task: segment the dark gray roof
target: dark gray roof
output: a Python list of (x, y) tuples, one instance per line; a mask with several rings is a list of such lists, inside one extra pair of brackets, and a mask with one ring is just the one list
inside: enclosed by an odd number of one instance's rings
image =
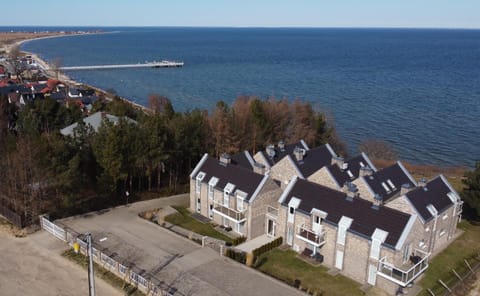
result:
[[(395, 196), (400, 192), (402, 185), (409, 184), (410, 188), (416, 187), (416, 184), (400, 162), (398, 162), (393, 165), (376, 172), (369, 176), (364, 177), (369, 186), (374, 193), (380, 195), (384, 202)], [(383, 184), (388, 187), (389, 191), (385, 189)], [(395, 186), (393, 188), (389, 183), (391, 183)]]
[(306, 151), (306, 153), (303, 157), (303, 161), (298, 161), (294, 154), (290, 156), (304, 177), (306, 178), (308, 177), (323, 167), (331, 164), (333, 155), (327, 145), (323, 145)]
[(196, 174), (191, 178), (196, 178), (197, 173), (203, 172), (206, 174), (203, 179), (202, 183), (208, 184), (212, 176), (218, 178), (219, 180), (215, 187), (223, 191), (228, 182), (235, 185), (235, 190), (239, 189), (247, 194), (246, 200), (249, 201), (258, 187), (259, 187), (265, 175), (258, 174), (248, 169), (238, 165), (232, 164), (227, 165), (225, 164), (221, 164), (218, 159), (208, 156), (204, 163), (198, 169)]
[(431, 214), (427, 209), (428, 204), (432, 204), (439, 213), (441, 213), (453, 204), (452, 200), (446, 195), (452, 190), (443, 178), (440, 176), (428, 182), (425, 187), (419, 187), (407, 193), (406, 195), (409, 200), (423, 219), (426, 222), (433, 218)]
[(346, 194), (342, 192), (331, 189), (324, 186), (301, 179), (297, 179), (295, 184), (282, 203), (283, 206), (287, 206), (291, 198), (295, 197), (301, 200), (298, 210), (308, 214), (315, 208), (327, 213), (326, 221), (337, 225), (343, 215), (353, 219), (349, 231), (359, 234), (370, 239), (376, 228), (386, 231), (388, 235), (384, 243), (391, 247), (395, 247), (401, 236), (410, 218), (410, 215), (387, 207), (381, 206), (377, 209), (372, 208), (373, 203), (359, 198), (355, 198), (350, 201), (346, 199)]
[(250, 153), (247, 151), (243, 151), (245, 152), (240, 152), (231, 156), (231, 163), (237, 165), (238, 165), (250, 170), (253, 170), (253, 166), (251, 162), (249, 162), (254, 159), (251, 159), (249, 160), (248, 156), (245, 154)]
[(305, 148), (300, 140), (299, 142), (293, 143), (294, 144), (285, 145), (284, 149), (281, 149), (277, 146), (274, 147), (275, 153), (276, 154), (272, 157), (268, 157), (270, 156), (267, 154), (266, 150), (260, 151), (268, 162), (269, 165), (272, 166), (276, 163), (283, 159), (286, 155), (292, 155), (293, 157), (293, 152), (296, 147), (300, 147), (304, 149), (306, 149)]
[[(348, 164), (346, 169), (344, 170), (337, 165), (338, 164), (333, 164), (327, 167), (331, 174), (341, 188), (345, 183), (345, 182), (354, 180), (358, 178), (360, 173), (361, 163), (365, 166), (369, 166), (369, 160), (366, 159), (362, 153), (356, 156), (349, 159), (344, 162)], [(349, 171), (352, 173), (353, 177), (352, 177), (346, 172)], [(370, 168), (373, 170), (376, 168)]]

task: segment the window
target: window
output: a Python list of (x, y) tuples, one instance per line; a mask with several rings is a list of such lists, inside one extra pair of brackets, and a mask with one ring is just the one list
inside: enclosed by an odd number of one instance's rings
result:
[(244, 207), (243, 206), (243, 199), (241, 197), (237, 197), (237, 211), (243, 211)]
[(396, 190), (396, 188), (392, 181), (389, 179), (387, 181), (388, 185), (393, 189), (391, 190)]
[(346, 232), (347, 228), (342, 226), (339, 226), (338, 231), (337, 243), (341, 245), (345, 245), (346, 237)]
[(229, 193), (226, 191), (224, 191), (224, 201), (223, 203), (225, 207), (229, 207)]
[(315, 223), (319, 224), (320, 222), (320, 216), (315, 216)]
[(374, 259), (378, 260), (380, 256), (380, 251), (381, 241), (377, 239), (373, 239), (372, 241), (371, 248), (370, 257)]
[(448, 218), (448, 214), (444, 214), (442, 218), (444, 220), (446, 220)]
[(208, 195), (209, 199), (213, 199), (214, 197), (214, 186), (213, 186), (209, 184), (208, 189)]
[(428, 226), (425, 230), (425, 232), (429, 232), (430, 230), (430, 228)]
[(446, 233), (444, 229), (442, 229), (439, 234), (439, 237), (441, 237)]
[(214, 213), (213, 212), (213, 208), (214, 208), (213, 204), (210, 204), (209, 209), (209, 217), (212, 218), (213, 218)]
[(355, 177), (354, 176), (350, 170), (348, 170), (346, 171), (349, 177), (351, 178)]
[(387, 193), (390, 193), (391, 191), (389, 187), (387, 186), (385, 182), (382, 182), (381, 184), (383, 188), (384, 188)]
[(425, 239), (422, 239), (421, 242), (420, 240), (418, 245), (420, 248), (424, 248), (426, 246), (425, 243)]
[(359, 163), (362, 168), (366, 166), (365, 165), (361, 160)]
[(290, 214), (292, 214), (293, 215), (295, 211), (294, 207), (290, 207), (290, 212), (289, 210)]
[(404, 263), (408, 261), (410, 257), (411, 248), (411, 244), (406, 244), (404, 247), (403, 254), (402, 258)]
[(203, 179), (204, 179), (206, 174), (204, 172), (200, 172), (200, 174), (199, 172), (196, 178), (196, 193), (200, 193), (201, 189), (201, 183)]
[(214, 199), (214, 191), (215, 187), (217, 184), (219, 180), (218, 178), (214, 177), (212, 177), (209, 182), (208, 185), (208, 198), (212, 200)]

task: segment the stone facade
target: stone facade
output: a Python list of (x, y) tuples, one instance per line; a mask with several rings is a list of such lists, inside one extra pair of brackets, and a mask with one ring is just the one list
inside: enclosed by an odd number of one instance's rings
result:
[(341, 190), (341, 189), (330, 173), (328, 171), (327, 167), (324, 167), (319, 170), (313, 174), (308, 177), (308, 180), (315, 183), (337, 190)]

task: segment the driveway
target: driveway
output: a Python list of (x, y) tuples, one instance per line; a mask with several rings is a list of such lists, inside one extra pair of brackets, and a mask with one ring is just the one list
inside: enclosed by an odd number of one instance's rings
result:
[(171, 205), (180, 204), (184, 205), (188, 203), (188, 195), (177, 196), (136, 203), (131, 205), (118, 207), (105, 212), (73, 217), (57, 221), (79, 233), (91, 232), (95, 244), (135, 263), (137, 267), (153, 274), (158, 279), (185, 295), (303, 295), (298, 290), (245, 266), (221, 256), (209, 247), (203, 248), (197, 244), (185, 238), (179, 236), (159, 226), (138, 217), (138, 213), (142, 211), (157, 208), (161, 208)]

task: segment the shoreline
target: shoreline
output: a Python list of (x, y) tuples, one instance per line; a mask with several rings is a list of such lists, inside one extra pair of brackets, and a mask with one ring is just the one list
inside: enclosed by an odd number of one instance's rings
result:
[(112, 101), (116, 97), (125, 102), (131, 105), (135, 108), (139, 109), (145, 112), (151, 112), (150, 108), (144, 106), (132, 101), (129, 99), (118, 95), (114, 95), (99, 87), (95, 86), (85, 83), (79, 82), (73, 79), (65, 73), (61, 71), (58, 72), (58, 79), (56, 78), (56, 74), (52, 71), (50, 63), (43, 58), (39, 54), (32, 52), (26, 51), (21, 49), (21, 46), (26, 43), (32, 41), (46, 39), (66, 37), (99, 34), (106, 34), (117, 33), (121, 31), (113, 31), (111, 32), (76, 33), (70, 34), (61, 34), (49, 36), (44, 36), (36, 38), (30, 38), (14, 42), (14, 43), (9, 46), (4, 46), (4, 49), (8, 52), (14, 46), (18, 46), (21, 52), (31, 55), (33, 59), (35, 59), (37, 63), (42, 70), (46, 77), (50, 79), (55, 79), (70, 85), (77, 86), (84, 86), (92, 89), (99, 93), (104, 94), (106, 101)]

